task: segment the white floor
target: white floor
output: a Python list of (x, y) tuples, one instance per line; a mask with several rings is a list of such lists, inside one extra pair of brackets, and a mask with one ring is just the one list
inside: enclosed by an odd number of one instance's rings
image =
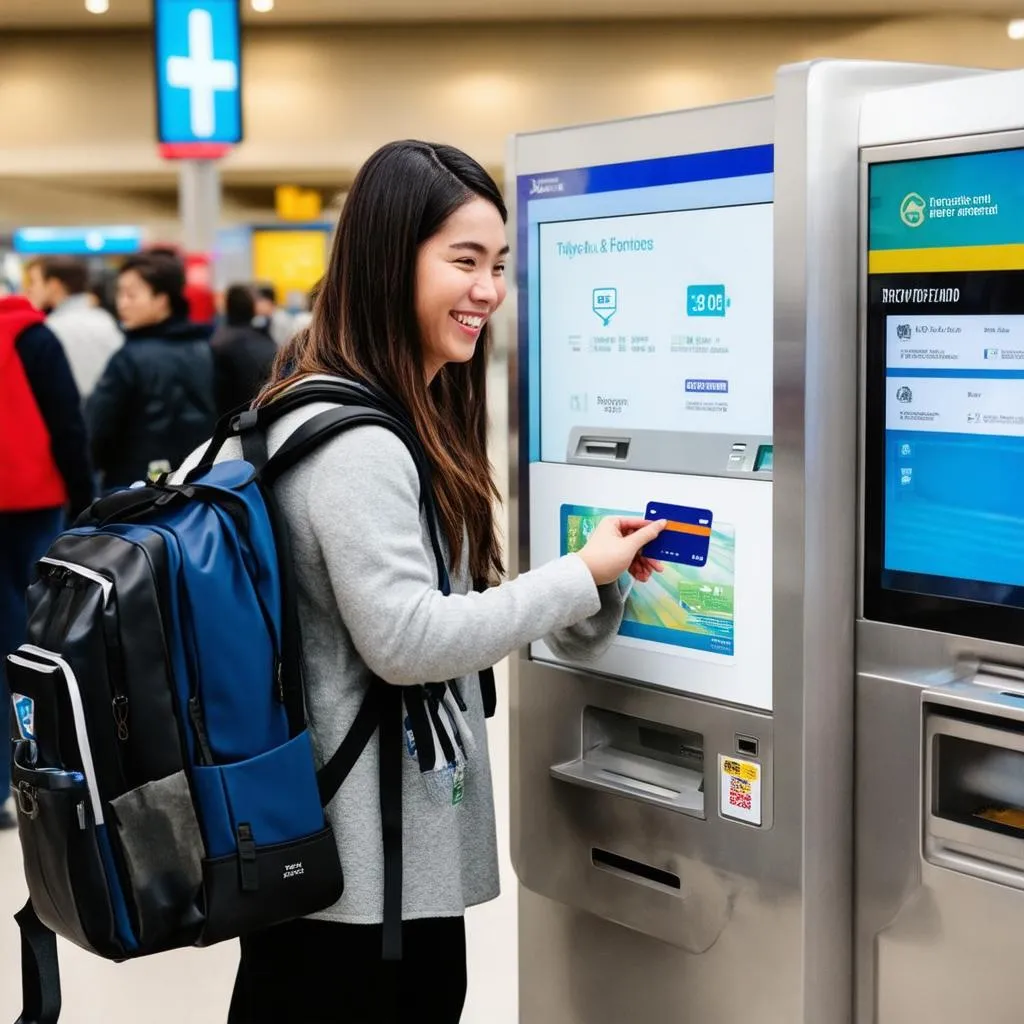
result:
[[(61, 966), (64, 1001), (63, 1024), (224, 1024), (237, 960), (237, 944), (231, 943), (209, 949), (180, 951), (116, 966), (61, 942)], [(463, 1024), (517, 1024), (517, 908), (516, 883), (509, 858), (508, 698), (507, 667), (501, 664), (496, 672), (499, 696), (498, 713), (489, 727), (503, 890), (500, 899), (467, 913), (469, 989)], [(0, 1024), (15, 1020), (20, 1009), (20, 944), (12, 916), (25, 901), (19, 842), (15, 831), (0, 833)], [(503, 482), (507, 461), (504, 365), (497, 365), (491, 386), (495, 431), (493, 460)]]

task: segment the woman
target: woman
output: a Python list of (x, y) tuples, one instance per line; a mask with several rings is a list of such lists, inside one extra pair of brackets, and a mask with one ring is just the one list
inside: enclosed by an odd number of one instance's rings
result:
[(217, 411), (219, 417), (241, 406), (250, 404), (269, 377), (278, 348), (270, 336), (253, 325), (256, 309), (255, 295), (248, 286), (236, 284), (228, 288), (225, 297), (225, 324), (216, 331), (211, 341), (214, 356)]
[(87, 404), (87, 421), (95, 466), (102, 474), (104, 491), (127, 486), (154, 473), (168, 471), (211, 434), (216, 421), (213, 357), (209, 345), (209, 326), (188, 323), (184, 268), (179, 261), (168, 255), (147, 253), (128, 258), (118, 273), (116, 303), (126, 343), (111, 357)]
[[(440, 525), (448, 544), (453, 594), (438, 591), (414, 462), (402, 442), (385, 428), (361, 427), (333, 439), (279, 481), (275, 492), (289, 528), (296, 568), (310, 727), (319, 758), (332, 754), (350, 727), (367, 686), (456, 679), (468, 709), (459, 718), (459, 778), (421, 770), (412, 748), (403, 763), (403, 960), (381, 962), (383, 882), (377, 746), (372, 741), (328, 808), (346, 874), (346, 891), (338, 904), (308, 920), (289, 923), (243, 940), (232, 1022), (421, 1022), (456, 1024), (466, 992), (465, 908), (495, 898), (499, 889), (493, 804), (482, 699), (474, 674), (539, 637), (576, 656), (608, 644), (620, 624), (625, 594), (617, 580), (628, 569), (641, 580), (660, 568), (639, 553), (664, 525), (606, 518), (582, 551), (476, 594), (475, 582), (497, 583), (503, 571), (494, 507), (497, 494), (486, 446), (487, 322), (505, 298), (506, 212), (498, 188), (480, 165), (454, 148), (405, 141), (383, 147), (360, 170), (343, 210), (311, 326), (278, 356), (277, 373), (259, 401), (271, 402), (297, 381), (317, 374), (355, 380), (385, 391), (405, 408), (430, 459)], [(270, 431), (270, 451), (318, 408), (288, 413)]]

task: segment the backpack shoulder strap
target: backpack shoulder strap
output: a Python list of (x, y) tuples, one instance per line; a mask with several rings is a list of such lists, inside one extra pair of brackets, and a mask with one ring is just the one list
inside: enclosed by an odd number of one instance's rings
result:
[(428, 462), (421, 445), (412, 428), (389, 412), (363, 406), (340, 406), (318, 414), (300, 426), (259, 470), (260, 480), (266, 487), (329, 439), (357, 426), (378, 425), (390, 430), (404, 442), (416, 466), (420, 484), (420, 500), (425, 510), (431, 546), (437, 568), (439, 589), (450, 593), (448, 573), (441, 544)]
[(56, 1024), (59, 1018), (62, 1000), (57, 947), (55, 934), (39, 921), (30, 900), (15, 916), (21, 936), (23, 1007), (22, 1012), (15, 1024)]

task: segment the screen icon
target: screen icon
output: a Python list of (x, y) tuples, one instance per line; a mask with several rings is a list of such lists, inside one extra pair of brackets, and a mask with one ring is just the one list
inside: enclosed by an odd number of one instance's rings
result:
[(912, 446), (910, 442), (903, 442), (900, 446), (899, 453), (901, 457), (910, 457), (912, 454)]
[(606, 328), (617, 311), (617, 288), (594, 288), (592, 298), (592, 307), (594, 312), (601, 320)]
[(916, 228), (922, 226), (925, 220), (926, 203), (922, 196), (914, 191), (906, 195), (901, 202), (899, 210), (901, 220), (907, 227)]
[(904, 385), (899, 387), (896, 393), (896, 398), (898, 402), (905, 404), (910, 404), (913, 400), (913, 390), (908, 386)]
[(898, 324), (896, 330), (898, 340), (910, 340), (912, 336), (911, 324)]
[(902, 486), (909, 486), (912, 481), (913, 471), (912, 467), (901, 467), (900, 472), (900, 481)]

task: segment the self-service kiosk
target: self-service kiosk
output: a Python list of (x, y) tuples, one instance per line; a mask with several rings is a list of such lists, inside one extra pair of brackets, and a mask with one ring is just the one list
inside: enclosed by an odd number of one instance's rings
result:
[(619, 635), (588, 663), (569, 663), (543, 642), (521, 652), (512, 665), (512, 847), (520, 882), (520, 1019), (531, 1024), (616, 1024), (654, 1020), (685, 1024), (845, 1024), (851, 1015), (853, 633), (856, 587), (857, 178), (860, 99), (874, 89), (952, 74), (934, 68), (828, 62), (781, 69), (772, 98), (516, 137), (509, 158), (517, 228), (519, 347), (513, 366), (512, 562), (519, 572), (579, 548), (599, 518), (612, 512), (668, 518), (678, 534), (676, 556), (661, 575), (632, 589)]
[(1024, 73), (1014, 71), (898, 90), (866, 100), (862, 120), (862, 345), (863, 359), (861, 616), (857, 626), (856, 821), (857, 1023), (1018, 1024), (1022, 1020), (1020, 952), (1024, 923)]

